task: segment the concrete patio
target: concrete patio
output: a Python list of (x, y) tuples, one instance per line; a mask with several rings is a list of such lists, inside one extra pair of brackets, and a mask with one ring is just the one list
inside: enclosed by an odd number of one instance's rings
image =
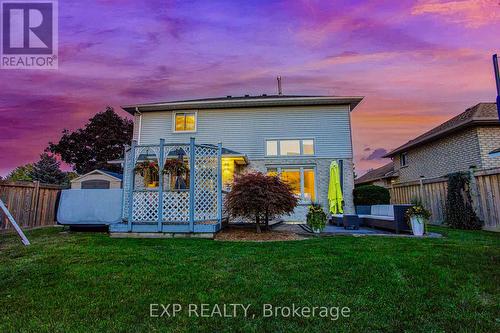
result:
[(309, 233), (302, 228), (299, 224), (291, 224), (283, 223), (274, 227), (273, 230), (280, 231), (284, 231), (293, 232), (300, 235), (305, 235), (312, 236), (310, 235), (327, 236), (343, 235), (362, 236), (388, 236), (399, 237), (438, 238), (443, 236), (440, 234), (431, 232), (421, 237), (419, 236), (415, 236), (409, 233), (403, 233), (397, 234), (393, 232), (380, 229), (361, 227), (357, 230), (352, 230), (344, 229), (344, 227), (337, 227), (337, 226), (328, 224), (325, 228), (321, 234), (317, 234)]

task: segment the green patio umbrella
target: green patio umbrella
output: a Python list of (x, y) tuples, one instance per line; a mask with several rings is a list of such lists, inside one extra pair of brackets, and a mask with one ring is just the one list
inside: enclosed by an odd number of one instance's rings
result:
[(342, 190), (340, 184), (340, 175), (338, 163), (336, 161), (332, 161), (330, 165), (330, 174), (328, 195), (329, 205), (329, 209), (332, 214), (336, 214), (343, 213), (342, 204), (343, 199), (342, 194)]

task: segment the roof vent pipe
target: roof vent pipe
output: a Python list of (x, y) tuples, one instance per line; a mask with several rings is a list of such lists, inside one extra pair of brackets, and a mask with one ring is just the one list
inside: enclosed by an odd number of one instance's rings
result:
[(280, 95), (281, 97), (282, 93), (282, 87), (281, 76), (277, 76), (278, 90), (278, 95)]

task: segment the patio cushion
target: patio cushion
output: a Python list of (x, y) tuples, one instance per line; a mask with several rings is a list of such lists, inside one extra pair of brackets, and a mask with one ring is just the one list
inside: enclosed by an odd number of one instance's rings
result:
[(383, 216), (387, 216), (394, 217), (394, 206), (392, 205), (373, 205), (371, 208), (371, 215)]
[(390, 221), (394, 221), (394, 217), (389, 216), (377, 215), (359, 215), (360, 218), (365, 218), (381, 220)]

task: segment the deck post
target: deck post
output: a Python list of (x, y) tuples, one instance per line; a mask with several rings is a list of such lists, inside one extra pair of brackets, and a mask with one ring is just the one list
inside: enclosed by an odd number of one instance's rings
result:
[(130, 151), (129, 159), (127, 164), (129, 176), (128, 196), (128, 232), (132, 232), (133, 204), (133, 193), (135, 182), (134, 178), (135, 170), (134, 172), (136, 162), (135, 157), (135, 152), (137, 144), (137, 140), (133, 140)]
[(162, 232), (163, 212), (163, 180), (164, 182), (163, 176), (164, 160), (165, 162), (164, 155), (164, 147), (165, 141), (162, 137), (162, 139), (160, 139), (160, 147), (158, 159), (158, 176), (159, 181), (158, 198), (159, 202), (158, 203), (158, 232)]
[(195, 139), (193, 136), (190, 140), (190, 175), (189, 198), (189, 231), (192, 232), (194, 231), (195, 203), (195, 146)]
[(217, 164), (218, 162), (217, 171), (217, 215), (218, 223), (221, 224), (222, 222), (222, 207), (223, 203), (222, 202), (222, 160), (221, 162), (222, 154), (222, 143), (220, 142), (218, 143), (217, 158)]

